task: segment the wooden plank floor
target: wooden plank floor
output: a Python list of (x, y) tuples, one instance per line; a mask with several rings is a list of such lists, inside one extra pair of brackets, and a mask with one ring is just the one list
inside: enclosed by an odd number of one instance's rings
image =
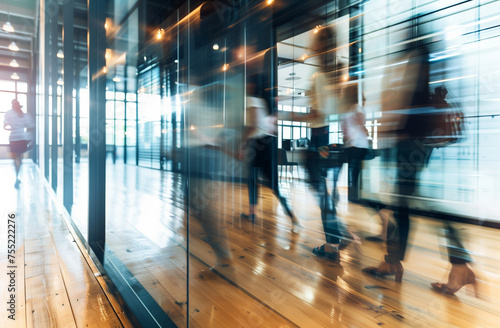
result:
[[(3, 306), (0, 316), (0, 327), (15, 327), (19, 328), (30, 327), (38, 328), (81, 327), (132, 327), (119, 308), (113, 309), (94, 273), (80, 250), (39, 177), (37, 168), (33, 164), (23, 163), (20, 189), (14, 189), (14, 170), (11, 161), (1, 161), (0, 166), (0, 180), (2, 184), (0, 191), (2, 224), (0, 230), (0, 260), (2, 271), (0, 275), (0, 293)], [(15, 262), (9, 263), (7, 243), (9, 233), (7, 229), (7, 214), (15, 214), (16, 239)], [(11, 294), (15, 294), (15, 316), (11, 318), (6, 306)], [(8, 266), (15, 266), (15, 280), (11, 279), (6, 273), (10, 272)], [(15, 290), (9, 290), (9, 285), (15, 286)]]
[[(255, 226), (240, 220), (239, 213), (247, 211), (247, 193), (245, 185), (229, 184), (219, 198), (221, 216), (227, 229), (236, 268), (236, 272), (217, 275), (206, 270), (215, 263), (215, 257), (204, 239), (196, 220), (191, 220), (189, 237), (190, 255), (186, 256), (187, 237), (182, 194), (182, 179), (175, 174), (130, 166), (109, 165), (107, 172), (107, 206), (107, 245), (178, 326), (207, 327), (500, 327), (500, 265), (498, 254), (500, 230), (462, 224), (458, 226), (467, 237), (466, 241), (475, 261), (473, 267), (480, 280), (480, 298), (476, 298), (464, 288), (454, 296), (445, 296), (431, 290), (430, 283), (438, 280), (446, 281), (449, 268), (439, 235), (441, 223), (424, 218), (412, 217), (413, 227), (403, 281), (400, 285), (389, 279), (377, 279), (360, 273), (363, 267), (376, 264), (383, 258), (384, 250), (381, 244), (363, 241), (360, 253), (352, 247), (343, 252), (341, 265), (316, 257), (310, 252), (313, 247), (322, 244), (324, 240), (318, 208), (310, 190), (303, 182), (284, 180), (281, 186), (304, 227), (298, 235), (290, 233), (290, 223), (270, 191), (263, 187), (258, 211), (259, 220)], [(376, 213), (360, 206), (349, 204), (343, 198), (338, 207), (339, 214), (360, 236), (378, 232), (379, 220)]]
[[(377, 279), (360, 273), (362, 267), (378, 263), (384, 252), (382, 245), (364, 241), (359, 252), (352, 248), (343, 251), (340, 265), (315, 257), (310, 250), (324, 242), (318, 207), (311, 192), (303, 182), (284, 179), (281, 186), (304, 227), (299, 234), (291, 234), (289, 221), (269, 190), (262, 188), (257, 225), (239, 220), (239, 213), (247, 211), (247, 191), (244, 185), (228, 184), (219, 198), (221, 213), (227, 229), (236, 268), (235, 272), (218, 275), (207, 270), (216, 260), (196, 221), (191, 220), (189, 237), (190, 255), (186, 256), (188, 239), (182, 193), (182, 179), (175, 174), (131, 166), (109, 165), (107, 171), (107, 249), (113, 252), (133, 276), (179, 327), (238, 327), (500, 327), (500, 264), (498, 257), (500, 231), (477, 226), (459, 225), (475, 261), (473, 267), (480, 280), (480, 298), (476, 298), (465, 288), (452, 297), (432, 292), (429, 284), (437, 280), (446, 280), (448, 266), (440, 238), (440, 223), (421, 217), (412, 217), (413, 230), (402, 283), (398, 284), (390, 279)], [(6, 307), (0, 318), (0, 327), (131, 327), (123, 313), (112, 308), (91, 268), (83, 256), (38, 178), (37, 169), (32, 165), (23, 166), (23, 184), (19, 191), (14, 190), (11, 164), (0, 163), (1, 199), (1, 214), (5, 219), (8, 213), (16, 213), (16, 321), (9, 320)], [(338, 207), (339, 215), (360, 235), (375, 233), (380, 228), (377, 214), (360, 206), (348, 204), (343, 197)], [(7, 266), (7, 225), (4, 220), (0, 233), (0, 262), (5, 273), (0, 275), (2, 301), (9, 300)]]

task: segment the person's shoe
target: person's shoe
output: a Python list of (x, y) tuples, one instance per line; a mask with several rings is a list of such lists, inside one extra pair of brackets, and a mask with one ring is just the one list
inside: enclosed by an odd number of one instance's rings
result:
[(477, 282), (475, 274), (467, 264), (452, 264), (452, 268), (449, 275), (448, 283), (444, 284), (439, 282), (431, 283), (432, 288), (436, 291), (446, 294), (453, 295), (461, 289), (464, 285), (468, 284), (472, 284), (475, 292), (475, 296), (478, 297)]
[(241, 219), (248, 220), (252, 222), (253, 223), (255, 223), (256, 219), (256, 215), (254, 214), (249, 215), (242, 213), (241, 212), (240, 217)]
[(382, 262), (378, 267), (370, 266), (366, 268), (362, 269), (362, 271), (373, 276), (377, 277), (381, 277), (391, 275), (395, 275), (395, 281), (397, 282), (401, 282), (404, 270), (401, 263), (400, 262), (393, 264), (385, 262)]
[(299, 233), (299, 232), (302, 227), (303, 226), (299, 224), (301, 223), (296, 222), (294, 223), (292, 223), (292, 227), (291, 232), (296, 234)]
[(16, 179), (15, 185), (14, 186), (16, 189), (19, 188), (21, 181), (22, 180)]
[(325, 249), (325, 245), (323, 245), (319, 247), (314, 247), (312, 251), (316, 256), (321, 257), (327, 258), (334, 261), (339, 262), (340, 262), (340, 254), (338, 248), (339, 247), (332, 247), (334, 246), (330, 247), (334, 249), (327, 251)]

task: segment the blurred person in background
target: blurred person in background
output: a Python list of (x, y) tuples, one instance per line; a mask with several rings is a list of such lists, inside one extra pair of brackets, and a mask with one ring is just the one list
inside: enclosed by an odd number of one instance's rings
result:
[(18, 188), (21, 182), (19, 178), (19, 174), (24, 153), (28, 150), (31, 139), (26, 129), (34, 128), (34, 123), (31, 117), (22, 111), (22, 107), (17, 99), (12, 99), (12, 108), (5, 114), (4, 121), (4, 129), (5, 129), (11, 132), (9, 138), (11, 155), (14, 161), (16, 176), (15, 188)]
[[(330, 116), (336, 114), (342, 114), (346, 112), (346, 106), (342, 98), (342, 74), (347, 75), (347, 70), (337, 61), (335, 34), (334, 29), (330, 26), (325, 26), (315, 31), (314, 39), (311, 45), (311, 49), (319, 63), (319, 70), (314, 74), (311, 89), (311, 109), (309, 113), (305, 114), (292, 113), (292, 120), (307, 122), (311, 130), (311, 140), (308, 150), (306, 165), (309, 183), (316, 193), (321, 211), (321, 217), (325, 235), (326, 243), (313, 249), (313, 253), (317, 256), (326, 258), (339, 262), (340, 258), (339, 250), (346, 247), (353, 239), (358, 239), (348, 231), (345, 225), (339, 220), (336, 210), (336, 197), (330, 195), (327, 186), (326, 179), (328, 169), (333, 168), (329, 159), (329, 134)], [(341, 166), (341, 162), (334, 164), (337, 168)]]
[(286, 200), (280, 193), (278, 183), (277, 163), (273, 163), (273, 151), (272, 147), (277, 143), (273, 141), (277, 138), (277, 115), (271, 115), (263, 95), (263, 88), (261, 80), (261, 74), (254, 74), (249, 77), (246, 87), (247, 89), (247, 95), (246, 124), (240, 148), (239, 158), (248, 163), (248, 174), (249, 214), (241, 213), (239, 217), (249, 220), (254, 224), (256, 219), (255, 208), (258, 201), (258, 186), (257, 179), (260, 171), (270, 184), (270, 188), (279, 201), (288, 216), (290, 217), (292, 225), (292, 232), (297, 233), (300, 226), (299, 222), (291, 210)]
[(347, 157), (349, 181), (349, 201), (355, 202), (359, 202), (359, 178), (362, 167), (362, 162), (365, 158), (369, 147), (368, 132), (365, 126), (366, 121), (366, 117), (363, 105), (358, 103), (358, 84), (351, 84), (344, 89), (343, 96), (345, 103), (348, 108), (342, 119), (343, 145), (343, 150)]
[[(376, 267), (371, 266), (362, 270), (367, 273), (376, 276), (395, 275), (396, 282), (401, 282), (404, 270), (401, 263), (405, 258), (410, 228), (409, 207), (409, 199), (414, 193), (418, 185), (418, 175), (427, 164), (432, 151), (432, 147), (425, 147), (427, 137), (435, 135), (436, 106), (432, 102), (429, 86), (430, 75), (429, 50), (418, 41), (412, 41), (409, 45), (404, 71), (399, 85), (393, 85), (392, 91), (386, 90), (384, 99), (382, 125), (380, 132), (383, 144), (387, 147), (394, 147), (395, 158), (392, 158), (396, 166), (395, 199), (391, 206), (394, 210), (393, 214), (394, 220), (389, 220), (386, 239), (387, 253), (382, 263)], [(434, 290), (449, 294), (453, 294), (466, 284), (472, 284), (476, 286), (475, 276), (468, 264), (471, 260), (469, 253), (463, 246), (456, 230), (447, 221), (448, 256), (452, 266), (447, 283), (435, 283), (431, 284)]]
[(211, 269), (220, 273), (228, 273), (234, 271), (232, 267), (232, 258), (226, 228), (226, 219), (223, 214), (225, 201), (224, 196), (224, 190), (231, 177), (231, 171), (227, 168), (231, 158), (228, 140), (235, 138), (236, 134), (224, 127), (222, 114), (223, 90), (223, 84), (216, 83), (205, 86), (199, 87), (188, 94), (189, 99), (186, 111), (186, 119), (188, 130), (187, 156), (186, 161), (188, 182), (186, 186), (186, 201), (189, 207), (189, 215), (201, 224), (202, 231), (198, 233), (196, 228), (189, 229), (210, 245), (216, 257), (216, 263)]

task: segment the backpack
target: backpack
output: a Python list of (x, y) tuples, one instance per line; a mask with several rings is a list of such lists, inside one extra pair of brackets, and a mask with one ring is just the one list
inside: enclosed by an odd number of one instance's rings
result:
[(464, 137), (465, 133), (464, 124), (464, 115), (460, 105), (450, 106), (445, 99), (447, 92), (445, 87), (439, 87), (435, 89), (435, 93), (431, 95), (431, 103), (433, 111), (429, 116), (427, 135), (424, 140), (425, 147), (434, 148), (440, 148), (448, 146), (461, 141)]

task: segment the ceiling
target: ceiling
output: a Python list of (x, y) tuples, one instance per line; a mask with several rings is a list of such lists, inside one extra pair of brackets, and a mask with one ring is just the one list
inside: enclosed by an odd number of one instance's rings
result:
[[(31, 61), (34, 43), (34, 34), (37, 29), (37, 16), (38, 0), (17, 0), (13, 1), (5, 0), (0, 2), (0, 75), (10, 75), (14, 70), (28, 72), (31, 66)], [(4, 31), (3, 26), (8, 20), (14, 29), (14, 32), (8, 32)], [(13, 42), (18, 46), (19, 51), (15, 52), (10, 50), (9, 45)], [(20, 66), (16, 70), (9, 65), (14, 58)]]

